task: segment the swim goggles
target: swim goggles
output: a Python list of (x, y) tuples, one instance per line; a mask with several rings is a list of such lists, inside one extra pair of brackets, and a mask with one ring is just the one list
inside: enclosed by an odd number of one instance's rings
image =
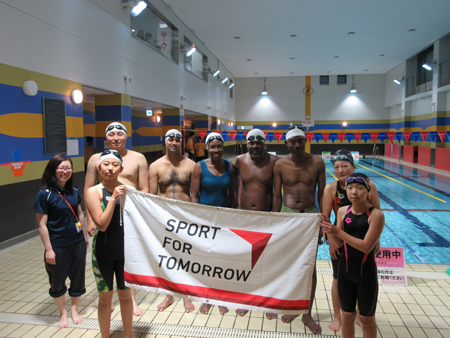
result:
[(178, 133), (172, 133), (174, 132), (167, 134), (166, 137), (173, 138), (173, 137), (177, 137), (179, 139), (183, 138), (182, 137), (182, 135)]
[(347, 161), (351, 163), (352, 164), (354, 164), (353, 159), (353, 158), (349, 156), (344, 154), (339, 154), (341, 155), (336, 155), (335, 157), (331, 159), (331, 162), (334, 163), (336, 161)]
[(254, 136), (256, 135), (252, 135), (247, 137), (247, 141), (254, 141), (255, 139), (259, 141), (265, 141), (265, 140), (262, 136), (258, 135)]
[(110, 156), (115, 156), (122, 164), (122, 157), (118, 151), (114, 150), (111, 150), (107, 149), (103, 151), (100, 156), (99, 160), (100, 164), (104, 159), (109, 158), (114, 158)]
[(106, 132), (110, 131), (114, 129), (122, 130), (126, 132), (127, 132), (126, 128), (122, 125), (121, 124), (118, 124), (114, 125), (109, 125), (106, 130)]
[(360, 176), (353, 177), (355, 176), (350, 176), (346, 179), (346, 183), (345, 187), (347, 188), (347, 185), (353, 183), (359, 183), (364, 184), (366, 188), (370, 191), (370, 182), (369, 184), (370, 180)]
[(218, 135), (219, 136), (212, 136), (208, 138), (208, 143), (215, 139), (219, 140), (223, 142), (223, 138), (222, 137)]

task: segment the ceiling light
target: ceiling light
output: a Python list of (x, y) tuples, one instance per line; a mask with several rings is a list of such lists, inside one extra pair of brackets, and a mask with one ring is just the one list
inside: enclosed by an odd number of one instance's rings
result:
[(354, 85), (354, 75), (352, 75), (352, 86), (350, 92), (350, 93), (354, 94), (357, 93), (357, 90)]
[(274, 127), (278, 126), (277, 125), (277, 123), (275, 122), (271, 125)]
[(227, 77), (222, 80), (222, 84), (224, 84), (226, 81), (227, 83), (228, 77)]
[(349, 124), (348, 123), (344, 121), (342, 124), (344, 128), (345, 127)]
[(196, 50), (195, 43), (189, 50), (186, 54), (187, 57), (190, 57)]
[(82, 103), (83, 101), (83, 93), (79, 90), (73, 90), (72, 93), (72, 99), (73, 103), (78, 104)]
[(395, 79), (394, 78), (393, 82), (399, 85), (401, 84), (401, 80)]
[(253, 59), (247, 59), (247, 61), (251, 61)]
[(221, 123), (220, 119), (218, 119), (217, 122), (218, 125), (222, 124)]
[(412, 32), (416, 31), (416, 29), (409, 29), (408, 32)]
[(269, 94), (268, 93), (266, 87), (266, 79), (264, 76), (264, 88), (262, 92), (261, 91), (261, 95), (265, 96)]
[(159, 122), (160, 122), (161, 119), (159, 115), (156, 117), (156, 121)]
[(426, 63), (421, 66), (427, 70), (427, 71), (431, 71), (433, 68), (430, 64)]
[(218, 69), (214, 72), (213, 77), (215, 77), (220, 73), (220, 69)]
[(339, 58), (339, 56), (335, 56), (334, 58)]
[(385, 56), (385, 54), (381, 54), (378, 56), (383, 57)]
[(242, 39), (239, 37), (234, 37), (234, 39)]
[(348, 35), (354, 35), (356, 33), (354, 32), (349, 32)]
[(234, 88), (235, 83), (231, 83), (231, 86), (230, 84), (229, 88), (230, 90), (233, 86)]
[(232, 121), (230, 124), (230, 126), (233, 126), (234, 125)]
[(147, 3), (144, 1), (140, 1), (138, 4), (133, 7), (131, 11), (131, 15), (136, 17), (137, 16), (147, 7)]
[(289, 36), (291, 37), (297, 37), (297, 35), (293, 34), (291, 35)]

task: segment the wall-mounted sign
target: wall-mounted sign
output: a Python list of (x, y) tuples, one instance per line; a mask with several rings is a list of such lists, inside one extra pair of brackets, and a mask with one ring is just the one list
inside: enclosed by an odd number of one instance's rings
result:
[(153, 110), (146, 110), (146, 116), (153, 116)]

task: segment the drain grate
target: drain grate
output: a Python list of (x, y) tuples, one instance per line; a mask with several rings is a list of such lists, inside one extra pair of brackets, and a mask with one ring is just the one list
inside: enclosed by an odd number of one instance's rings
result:
[[(148, 323), (133, 322), (133, 333), (188, 337), (203, 338), (219, 338), (223, 337), (246, 338), (329, 338), (337, 336), (305, 334), (282, 332), (247, 330), (192, 326)], [(54, 316), (32, 315), (26, 314), (4, 313), (0, 313), (0, 322), (47, 326), (57, 326), (60, 317)], [(93, 330), (99, 330), (98, 320), (89, 318), (84, 319), (82, 323), (78, 324), (74, 324), (69, 317), (69, 328), (73, 328)], [(118, 331), (123, 332), (122, 321), (111, 320), (111, 331)]]

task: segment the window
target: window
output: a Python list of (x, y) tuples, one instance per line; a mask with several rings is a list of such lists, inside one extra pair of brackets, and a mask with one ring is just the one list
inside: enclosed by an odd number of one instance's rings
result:
[(338, 75), (337, 78), (337, 84), (339, 85), (343, 85), (347, 84), (347, 76), (345, 75)]
[(329, 76), (320, 76), (320, 85), (329, 85)]
[(178, 34), (178, 29), (173, 25), (159, 12), (153, 6), (149, 5), (142, 13), (135, 17), (131, 16), (132, 20), (131, 24), (132, 30), (132, 36), (168, 58), (178, 63), (179, 61)]
[(186, 54), (194, 45), (190, 40), (185, 37), (184, 40), (184, 51), (185, 49), (184, 58), (184, 65), (185, 69), (191, 72), (206, 81), (208, 81), (208, 58), (200, 51), (198, 49), (189, 56)]

